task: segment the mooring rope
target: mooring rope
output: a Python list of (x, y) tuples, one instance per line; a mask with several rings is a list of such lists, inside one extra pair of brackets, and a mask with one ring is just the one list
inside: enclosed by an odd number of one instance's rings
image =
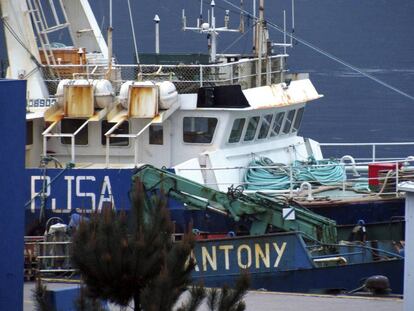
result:
[(292, 176), (292, 182), (296, 185), (305, 182), (310, 182), (322, 185), (334, 185), (343, 182), (346, 178), (345, 166), (338, 161), (328, 160), (322, 160), (318, 161), (311, 157), (306, 161), (296, 161), (290, 166), (278, 163), (274, 163), (271, 159), (264, 157), (251, 160), (243, 180), (246, 184), (245, 188), (249, 190), (282, 190), (289, 189), (291, 183), (290, 179)]

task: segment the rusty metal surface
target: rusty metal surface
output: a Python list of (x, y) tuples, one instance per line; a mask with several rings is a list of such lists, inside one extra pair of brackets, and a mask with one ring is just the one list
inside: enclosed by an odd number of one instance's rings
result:
[(155, 117), (158, 113), (158, 90), (156, 86), (130, 86), (129, 93), (128, 117), (145, 118), (151, 118)]
[(54, 105), (45, 111), (44, 116), (45, 121), (48, 122), (58, 122), (63, 119), (64, 115), (64, 112), (63, 107), (57, 106), (59, 105)]
[(88, 118), (94, 116), (94, 94), (93, 85), (66, 85), (64, 92), (64, 113), (65, 117), (84, 117)]

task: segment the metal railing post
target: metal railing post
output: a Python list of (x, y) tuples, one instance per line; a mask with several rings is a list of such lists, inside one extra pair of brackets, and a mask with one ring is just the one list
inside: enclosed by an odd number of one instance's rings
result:
[(200, 72), (200, 87), (204, 86), (203, 85), (203, 68), (201, 64), (200, 66), (200, 70), (199, 68)]
[(110, 137), (108, 136), (106, 136), (106, 156), (105, 154), (106, 160), (106, 168), (109, 168), (109, 161), (110, 145)]
[(342, 192), (345, 193), (346, 183), (346, 166), (347, 165), (343, 164), (344, 172), (345, 172), (344, 176), (342, 180)]
[(372, 162), (375, 162), (376, 158), (376, 146), (374, 143), (372, 146)]
[(266, 84), (269, 85), (271, 84), (271, 58), (269, 57), (267, 57), (266, 68)]
[(134, 139), (134, 163), (136, 167), (138, 164), (138, 137), (137, 135)]
[(284, 71), (283, 73), (284, 69), (283, 71), (284, 65), (284, 60), (282, 56), (280, 59), (280, 83), (283, 83), (284, 81)]
[(43, 135), (43, 156), (46, 157), (47, 155), (47, 136), (45, 135)]
[(75, 135), (72, 134), (71, 137), (71, 159), (72, 163), (75, 163)]
[(397, 161), (395, 162), (396, 176), (396, 181), (395, 192), (398, 193), (397, 189), (399, 182), (399, 162)]

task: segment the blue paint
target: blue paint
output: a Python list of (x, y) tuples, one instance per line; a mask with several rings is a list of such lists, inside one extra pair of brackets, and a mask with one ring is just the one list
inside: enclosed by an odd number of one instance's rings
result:
[[(371, 251), (357, 247), (341, 247), (337, 256), (344, 256), (350, 264), (343, 266), (316, 268), (310, 254), (315, 257), (326, 255), (324, 253), (310, 252), (299, 234), (295, 233), (283, 233), (257, 237), (243, 236), (230, 239), (210, 240), (199, 240), (193, 253), (197, 263), (197, 268), (193, 275), (194, 280), (201, 280), (208, 286), (221, 286), (223, 282), (234, 283), (242, 268), (246, 267), (249, 271), (252, 281), (252, 288), (265, 288), (270, 290), (293, 291), (324, 291), (328, 289), (342, 289), (351, 290), (359, 286), (362, 279), (377, 274), (384, 274), (390, 278), (395, 293), (402, 292), (402, 271), (403, 263), (401, 259), (388, 262), (375, 261)], [(106, 169), (102, 170), (84, 169), (80, 170), (72, 169), (64, 171), (57, 169), (48, 169), (46, 173), (51, 182), (49, 196), (46, 202), (47, 216), (60, 216), (68, 223), (70, 214), (77, 209), (90, 209), (93, 204), (96, 210), (100, 205), (99, 200), (111, 198), (118, 210), (130, 208), (128, 193), (134, 171), (130, 169)], [(195, 227), (204, 231), (217, 232), (222, 225), (225, 232), (234, 231), (237, 224), (225, 222), (225, 217), (220, 218), (203, 211), (185, 211), (180, 203), (171, 201), (170, 208), (172, 218), (176, 221), (176, 227), (183, 231), (191, 220)], [(28, 169), (26, 173), (26, 181), (28, 185), (44, 172), (40, 169)], [(33, 218), (39, 215), (40, 201), (37, 197), (34, 202), (34, 213), (29, 208), (26, 212)], [(40, 179), (33, 183), (33, 193), (40, 191), (42, 184)], [(26, 198), (30, 197), (31, 191), (26, 188)], [(56, 208), (52, 215), (52, 205)]]
[[(130, 209), (129, 191), (134, 169), (47, 169), (46, 173), (49, 195), (45, 202), (45, 213), (46, 219), (53, 217), (60, 217), (65, 223), (69, 222), (70, 215), (74, 212), (81, 213), (89, 213), (109, 205), (113, 202), (117, 211)], [(359, 219), (364, 219), (366, 223), (388, 221), (394, 217), (404, 215), (404, 199), (399, 199), (392, 200), (341, 204), (341, 203), (309, 207), (312, 211), (334, 220), (339, 224), (356, 224)], [(169, 199), (169, 207), (172, 219), (175, 223), (177, 232), (185, 232), (191, 222), (194, 228), (206, 232), (219, 232), (226, 233), (230, 231), (241, 232), (246, 232), (249, 225), (241, 222), (237, 223), (230, 218), (211, 212), (186, 210), (181, 203)], [(26, 169), (26, 186), (23, 193), (26, 203), (26, 235), (43, 234), (44, 228), (36, 232), (33, 228), (37, 227), (41, 203), (40, 196), (35, 196), (34, 200), (30, 201), (31, 196), (42, 191), (44, 169)]]
[[(302, 239), (297, 233), (284, 233), (255, 237), (247, 236), (234, 239), (226, 239), (202, 241), (197, 242), (194, 250), (197, 267), (193, 275), (194, 282), (201, 281), (208, 287), (220, 287), (224, 284), (233, 285), (243, 267), (239, 263), (248, 264), (246, 268), (250, 276), (252, 289), (264, 288), (273, 291), (304, 292), (314, 292), (325, 293), (338, 291), (349, 291), (361, 286), (366, 278), (375, 275), (386, 275), (390, 281), (392, 292), (397, 293), (402, 293), (403, 287), (403, 259), (398, 259), (387, 261), (378, 260), (374, 262), (372, 253), (370, 249), (353, 246), (342, 246), (334, 256), (345, 257), (348, 261), (348, 265), (337, 265), (322, 267), (315, 267)], [(263, 252), (266, 248), (266, 244), (273, 245), (274, 242), (278, 245), (280, 259), (276, 267), (277, 254), (269, 249), (269, 261), (263, 260), (263, 254), (256, 262), (257, 256), (255, 249), (257, 244)], [(224, 249), (228, 249), (228, 266), (226, 267), (226, 257)], [(248, 248), (250, 251), (251, 261), (248, 260)], [(204, 248), (204, 261), (205, 265), (203, 268), (203, 246)], [(287, 244), (282, 251), (283, 242)], [(353, 251), (357, 256), (350, 255)]]
[(396, 199), (380, 200), (368, 202), (360, 201), (362, 202), (345, 203), (337, 202), (330, 202), (321, 206), (308, 206), (309, 209), (318, 214), (335, 220), (338, 225), (355, 224), (362, 218), (366, 223), (372, 223), (385, 221), (389, 221), (398, 216), (404, 216), (405, 212), (405, 198), (398, 198)]
[[(48, 303), (52, 308), (52, 311), (77, 311), (75, 302), (79, 299), (80, 291), (80, 286), (72, 286), (72, 287), (53, 289), (46, 289), (46, 299)], [(108, 310), (108, 306), (106, 302), (101, 302), (101, 306), (104, 310)]]
[(252, 274), (271, 273), (296, 269), (312, 269), (314, 266), (302, 242), (302, 240), (298, 234), (276, 234), (257, 237), (243, 237), (227, 239), (199, 241), (195, 244), (194, 254), (197, 264), (193, 277), (209, 277), (220, 276), (224, 274), (235, 275), (239, 274), (242, 269), (246, 269)]
[(0, 131), (4, 135), (1, 143), (0, 162), (0, 169), (2, 173), (2, 177), (0, 180), (0, 209), (1, 213), (0, 222), (0, 248), (2, 256), (0, 256), (0, 310), (14, 310), (18, 311), (23, 309), (23, 261), (24, 211), (22, 207), (24, 204), (24, 198), (22, 195), (22, 188), (25, 183), (24, 174), (24, 156), (25, 126), (26, 82), (21, 80), (17, 81), (4, 80), (0, 80), (0, 110), (2, 114), (2, 119), (0, 123)]
[[(72, 213), (90, 213), (112, 203), (118, 211), (130, 209), (129, 192), (134, 169), (65, 169), (46, 169), (47, 182), (45, 188), (50, 187), (47, 191), (49, 195), (45, 202), (45, 218), (60, 217), (67, 224)], [(218, 232), (238, 231), (235, 223), (230, 218), (210, 212), (186, 210), (182, 204), (170, 199), (169, 207), (172, 218), (175, 223), (177, 232), (184, 232), (188, 227), (189, 223), (193, 223), (193, 227), (201, 231)], [(41, 192), (44, 186), (43, 179), (44, 171), (40, 169), (26, 169), (26, 179), (23, 194), (25, 199), (26, 227), (26, 235), (43, 234), (44, 229), (38, 229), (39, 215), (42, 200), (36, 194)], [(33, 194), (34, 199), (30, 200)]]
[(46, 294), (46, 300), (51, 308), (52, 306), (52, 311), (57, 311), (55, 310), (64, 311), (76, 311), (75, 304), (76, 299), (79, 297), (80, 290), (79, 286), (74, 286), (72, 287), (56, 289), (47, 289)]

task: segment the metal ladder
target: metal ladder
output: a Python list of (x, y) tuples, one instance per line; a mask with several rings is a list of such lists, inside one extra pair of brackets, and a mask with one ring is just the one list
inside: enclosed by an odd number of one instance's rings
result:
[(70, 25), (67, 21), (67, 16), (63, 6), (62, 0), (59, 0), (60, 5), (60, 9), (63, 15), (64, 20), (63, 24), (60, 20), (53, 0), (48, 0), (51, 12), (54, 18), (55, 24), (54, 26), (49, 26), (47, 22), (41, 0), (27, 0), (27, 4), (39, 39), (41, 47), (43, 51), (47, 65), (56, 65), (57, 63), (54, 55), (52, 49), (48, 36), (49, 33), (66, 28)]

